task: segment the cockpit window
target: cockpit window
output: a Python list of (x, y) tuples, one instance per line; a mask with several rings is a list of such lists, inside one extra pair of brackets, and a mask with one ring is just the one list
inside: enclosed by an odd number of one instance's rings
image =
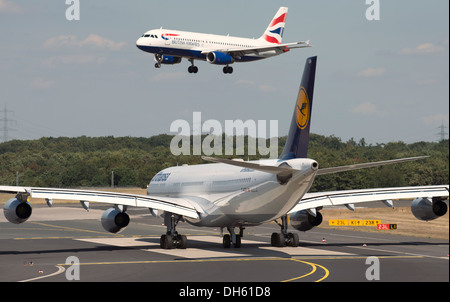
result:
[(149, 37), (151, 35), (147, 34), (145, 35), (143, 36), (145, 37)]

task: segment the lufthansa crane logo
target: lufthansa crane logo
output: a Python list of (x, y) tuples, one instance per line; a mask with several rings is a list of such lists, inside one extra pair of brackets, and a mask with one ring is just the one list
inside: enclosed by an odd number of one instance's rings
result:
[(306, 128), (309, 122), (310, 112), (310, 104), (308, 96), (304, 87), (301, 87), (300, 90), (297, 101), (296, 106), (296, 114), (297, 126), (302, 130)]

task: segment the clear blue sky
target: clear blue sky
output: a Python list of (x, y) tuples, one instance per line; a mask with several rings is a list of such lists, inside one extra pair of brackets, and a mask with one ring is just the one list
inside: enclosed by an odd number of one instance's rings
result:
[[(380, 21), (368, 21), (365, 17), (367, 6), (365, 0), (243, 1), (155, 1), (81, 0), (81, 21), (68, 21), (65, 16), (67, 7), (64, 0), (39, 1), (19, 0), (0, 0), (0, 111), (6, 106), (15, 113), (8, 116), (17, 121), (8, 126), (17, 130), (9, 133), (10, 138), (33, 139), (45, 136), (150, 136), (168, 132), (172, 121), (183, 118), (191, 123), (193, 111), (200, 111), (204, 120), (278, 120), (279, 136), (287, 134), (305, 60), (309, 56), (318, 55), (318, 63), (311, 129), (316, 134), (339, 136), (344, 142), (352, 137), (357, 141), (364, 137), (367, 143), (435, 141), (442, 121), (447, 128), (449, 121), (449, 3), (445, 0), (420, 1), (406, 0), (380, 0)], [(155, 70), (152, 55), (141, 52), (135, 46), (136, 39), (145, 31), (159, 27), (247, 37), (260, 37), (279, 6), (288, 6), (289, 10), (283, 43), (311, 39), (312, 48), (293, 50), (287, 54), (258, 62), (235, 64), (233, 75), (223, 75), (221, 67), (198, 61), (199, 73), (188, 74), (189, 61)]]

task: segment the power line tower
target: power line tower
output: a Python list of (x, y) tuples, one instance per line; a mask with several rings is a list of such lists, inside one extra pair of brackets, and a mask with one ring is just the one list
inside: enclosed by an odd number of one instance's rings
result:
[(446, 135), (449, 134), (444, 130), (448, 127), (445, 127), (443, 121), (442, 122), (442, 123), (440, 127), (437, 128), (440, 129), (439, 133), (436, 133), (440, 136), (440, 140), (438, 141), (442, 141), (446, 139)]
[(17, 131), (9, 126), (16, 124), (16, 120), (12, 119), (8, 117), (8, 113), (12, 113), (14, 116), (14, 112), (7, 109), (7, 108), (6, 104), (4, 110), (0, 110), (0, 111), (3, 115), (4, 116), (0, 118), (0, 127), (0, 131), (3, 132), (2, 141), (3, 142), (5, 142), (9, 140), (9, 132), (12, 131)]

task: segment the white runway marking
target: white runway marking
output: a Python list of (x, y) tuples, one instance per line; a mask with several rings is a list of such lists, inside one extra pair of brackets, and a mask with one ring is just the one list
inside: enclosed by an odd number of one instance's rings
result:
[(218, 236), (189, 236), (188, 239), (191, 243), (191, 247), (193, 241), (198, 241), (216, 244), (218, 246), (210, 247), (210, 246), (202, 248), (189, 247), (189, 242), (187, 249), (173, 249), (167, 250), (159, 248), (159, 238), (152, 237), (148, 238), (138, 238), (134, 237), (124, 238), (97, 238), (77, 239), (77, 240), (99, 244), (116, 246), (121, 247), (142, 247), (142, 251), (152, 252), (183, 258), (192, 259), (250, 257), (279, 257), (280, 255), (299, 256), (350, 256), (354, 254), (326, 250), (301, 247), (285, 247), (281, 248), (268, 246), (266, 242), (242, 239), (242, 247), (237, 249), (235, 248), (224, 249), (222, 246), (222, 238)]

